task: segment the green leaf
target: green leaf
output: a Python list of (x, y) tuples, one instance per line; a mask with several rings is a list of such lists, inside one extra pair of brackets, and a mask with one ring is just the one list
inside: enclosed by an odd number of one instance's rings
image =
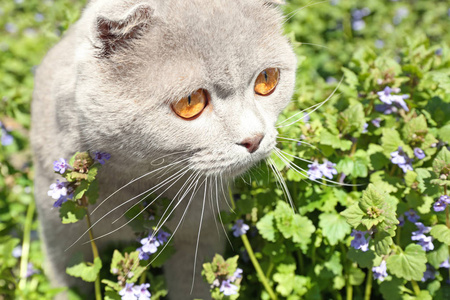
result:
[(346, 133), (356, 132), (360, 133), (363, 131), (363, 127), (366, 122), (365, 122), (363, 105), (361, 103), (358, 103), (351, 105), (341, 113), (341, 117), (340, 120), (342, 120), (344, 124), (343, 125), (344, 128), (342, 132), (345, 134)]
[(335, 149), (339, 149), (345, 151), (350, 149), (352, 145), (352, 142), (348, 140), (342, 139), (337, 135), (332, 133), (325, 129), (324, 128), (321, 132), (320, 139), (320, 143), (324, 145), (328, 145)]
[(256, 223), (256, 226), (259, 232), (263, 238), (271, 242), (275, 242), (275, 236), (276, 230), (274, 227), (274, 217), (272, 213), (268, 213)]
[(336, 168), (337, 171), (340, 172), (345, 173), (343, 174), (350, 175), (352, 172), (354, 167), (354, 163), (352, 159), (351, 158), (346, 156), (337, 163)]
[(438, 135), (440, 139), (447, 143), (450, 143), (450, 124), (448, 124), (439, 129)]
[(365, 274), (362, 270), (351, 265), (350, 268), (349, 277), (349, 281), (351, 285), (359, 285), (363, 284), (365, 278)]
[(402, 296), (405, 284), (403, 279), (392, 276), (389, 280), (389, 277), (382, 282), (381, 281), (380, 287), (380, 291), (383, 296), (384, 300), (402, 300)]
[(416, 179), (418, 175), (413, 171), (408, 170), (405, 175), (405, 182), (408, 187), (411, 187), (416, 181)]
[(387, 261), (387, 268), (390, 273), (398, 277), (403, 278), (409, 281), (414, 280), (421, 281), (423, 274), (426, 270), (426, 265), (427, 259), (424, 251), (420, 245), (410, 244), (406, 247), (405, 251), (388, 257), (386, 263)]
[(392, 237), (391, 236), (388, 232), (384, 231), (378, 231), (375, 235), (374, 241), (375, 251), (378, 256), (387, 255), (390, 251), (390, 247), (393, 243)]
[(427, 257), (428, 263), (429, 263), (436, 269), (438, 269), (441, 263), (445, 261), (445, 260), (449, 258), (449, 250), (447, 245), (442, 244), (441, 246), (433, 251), (427, 253)]
[(99, 196), (99, 187), (98, 180), (95, 180), (91, 182), (87, 191), (86, 194), (85, 194), (88, 199), (89, 204), (94, 205), (96, 202)]
[(63, 224), (66, 224), (75, 223), (83, 219), (86, 214), (86, 209), (83, 207), (78, 206), (74, 201), (69, 200), (62, 204), (62, 205), (59, 211), (60, 213), (60, 217), (62, 221)]
[(430, 233), (433, 237), (441, 242), (445, 243), (445, 244), (450, 246), (450, 230), (447, 226), (442, 224), (437, 224), (439, 225), (434, 225), (431, 230)]
[(413, 141), (418, 137), (416, 136), (420, 136), (424, 137), (428, 131), (427, 123), (424, 115), (420, 115), (420, 116), (413, 118), (408, 122), (407, 121), (405, 125), (403, 128), (403, 135), (407, 143), (408, 142)]
[(351, 232), (351, 228), (344, 217), (336, 213), (322, 213), (319, 217), (319, 227), (321, 227), (323, 236), (327, 237), (327, 238), (331, 245), (335, 245), (344, 239), (346, 235), (347, 235)]
[(355, 249), (351, 246), (349, 250), (347, 253), (347, 258), (357, 263), (360, 267), (365, 268), (372, 268), (373, 266), (373, 260), (375, 259), (375, 255), (372, 251), (368, 251), (364, 252), (360, 250)]
[[(395, 129), (385, 128), (382, 130), (381, 144), (384, 150), (383, 154), (384, 153), (386, 157), (390, 158), (390, 153), (397, 151), (399, 146), (403, 147), (403, 149), (406, 153), (407, 149), (407, 148), (400, 135)], [(410, 154), (409, 152), (408, 155)]]
[(433, 162), (433, 169), (439, 177), (440, 174), (448, 174), (450, 171), (450, 151), (448, 151), (446, 147), (442, 147), (442, 149), (437, 155), (434, 161)]
[(73, 200), (77, 200), (82, 198), (85, 193), (88, 189), (89, 188), (89, 184), (87, 181), (83, 180), (82, 180), (75, 190), (73, 194)]
[(92, 264), (88, 264), (84, 262), (78, 264), (70, 267), (66, 268), (66, 273), (72, 276), (81, 278), (85, 281), (90, 282), (94, 282), (96, 279), (102, 267), (102, 263), (100, 258), (98, 257), (94, 259), (94, 263)]
[(358, 227), (361, 223), (362, 218), (364, 217), (364, 213), (359, 206), (358, 203), (354, 203), (342, 212), (340, 214), (345, 217), (348, 223), (354, 228)]
[(345, 82), (348, 84), (351, 89), (355, 89), (356, 86), (358, 86), (359, 82), (357, 75), (354, 72), (347, 68), (343, 67), (341, 69), (344, 74), (345, 78)]
[(367, 152), (366, 152), (362, 150), (359, 150), (355, 153), (354, 158), (354, 166), (351, 175), (354, 177), (367, 177), (368, 173), (368, 166), (370, 162), (368, 157)]
[(87, 179), (89, 182), (93, 182), (95, 179), (97, 175), (98, 171), (100, 165), (96, 164), (95, 164), (91, 166), (90, 165), (87, 175)]

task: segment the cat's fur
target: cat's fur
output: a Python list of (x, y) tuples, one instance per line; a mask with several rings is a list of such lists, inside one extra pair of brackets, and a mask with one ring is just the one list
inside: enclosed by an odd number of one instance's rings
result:
[[(274, 125), (280, 112), (287, 104), (293, 92), (296, 62), (293, 52), (286, 38), (282, 36), (282, 16), (276, 5), (264, 0), (98, 0), (90, 2), (79, 21), (70, 28), (64, 37), (47, 55), (37, 71), (32, 112), (32, 143), (35, 153), (35, 191), (43, 240), (45, 244), (48, 273), (55, 285), (62, 286), (77, 284), (75, 279), (65, 274), (65, 268), (75, 252), (83, 251), (86, 258), (90, 258), (90, 246), (77, 244), (67, 252), (63, 251), (87, 229), (84, 222), (62, 226), (57, 210), (52, 208), (53, 200), (46, 195), (50, 185), (58, 176), (52, 173), (52, 162), (60, 157), (69, 158), (77, 150), (100, 150), (110, 153), (112, 158), (101, 171), (99, 202), (134, 178), (156, 168), (151, 161), (164, 155), (163, 165), (187, 159), (162, 177), (148, 176), (126, 187), (109, 200), (92, 216), (93, 222), (127, 200), (146, 190), (187, 165), (190, 171), (164, 192), (165, 196), (173, 197), (191, 173), (198, 171), (203, 176), (197, 179), (198, 187), (183, 224), (175, 235), (174, 241), (177, 251), (164, 268), (169, 289), (169, 299), (208, 298), (208, 286), (200, 277), (201, 263), (223, 249), (225, 238), (219, 239), (211, 210), (206, 204), (201, 233), (194, 292), (189, 296), (198, 230), (204, 198), (204, 186), (200, 186), (206, 176), (223, 176), (229, 178), (242, 173), (256, 162), (268, 156), (275, 144), (276, 130)], [(202, 115), (195, 120), (187, 121), (176, 116), (169, 105), (200, 88), (206, 89), (212, 98)], [(277, 66), (281, 72), (279, 83), (274, 93), (265, 97), (254, 94), (254, 82), (261, 70)], [(111, 221), (122, 214), (130, 204), (114, 212), (94, 228), (95, 237), (110, 232), (121, 224), (111, 225)], [(134, 235), (128, 227), (97, 241), (101, 250), (109, 242), (135, 240)], [(252, 154), (239, 143), (258, 134), (265, 135), (258, 150)], [(186, 197), (174, 213), (173, 223), (168, 225), (174, 230), (190, 197)], [(169, 184), (156, 193), (164, 191)]]

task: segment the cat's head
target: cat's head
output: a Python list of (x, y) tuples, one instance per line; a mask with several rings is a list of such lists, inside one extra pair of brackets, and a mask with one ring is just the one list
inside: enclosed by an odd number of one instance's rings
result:
[(109, 152), (124, 163), (131, 165), (145, 165), (164, 155), (168, 162), (185, 159), (190, 168), (208, 175), (221, 173), (230, 176), (240, 174), (257, 162), (267, 157), (275, 145), (276, 134), (275, 123), (279, 114), (288, 103), (293, 93), (296, 64), (296, 58), (288, 41), (282, 34), (282, 16), (278, 7), (265, 0), (181, 0), (113, 1), (95, 0), (86, 10), (78, 25), (80, 43), (77, 57), (78, 71), (76, 102), (81, 124), (88, 124), (82, 133), (88, 147)]

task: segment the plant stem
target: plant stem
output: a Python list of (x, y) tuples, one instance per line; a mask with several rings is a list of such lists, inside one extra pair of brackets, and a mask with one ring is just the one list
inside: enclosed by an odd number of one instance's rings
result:
[(371, 294), (372, 285), (373, 279), (373, 272), (371, 268), (369, 268), (369, 272), (367, 276), (366, 281), (365, 291), (364, 300), (370, 300)]
[[(93, 259), (99, 258), (98, 248), (97, 247), (94, 240), (93, 234), (91, 228), (91, 223), (88, 210), (86, 207), (86, 217), (90, 241), (93, 254)], [(102, 300), (101, 286), (100, 279), (100, 275), (98, 274), (96, 279), (95, 282), (95, 299), (98, 300)]]
[(346, 299), (348, 300), (352, 300), (353, 298), (353, 287), (350, 283), (348, 278), (347, 277), (347, 282), (346, 289), (347, 293), (346, 294)]
[(257, 259), (256, 258), (251, 246), (245, 233), (241, 237), (241, 238), (252, 263), (258, 275), (259, 279), (265, 288), (269, 295), (272, 300), (276, 300), (277, 296), (274, 292), (270, 285), (261, 268)]
[(420, 294), (420, 289), (416, 281), (415, 280), (411, 280), (412, 287), (414, 291), (415, 294), (418, 295)]
[(28, 261), (30, 246), (30, 241), (31, 229), (35, 208), (35, 202), (31, 201), (28, 207), (27, 212), (24, 228), (22, 248), (22, 253), (20, 265), (20, 276), (19, 289), (21, 290), (25, 289), (27, 280), (26, 276), (28, 267)]
[(147, 271), (150, 267), (149, 265), (142, 273), (139, 280), (140, 284), (142, 284), (146, 283)]

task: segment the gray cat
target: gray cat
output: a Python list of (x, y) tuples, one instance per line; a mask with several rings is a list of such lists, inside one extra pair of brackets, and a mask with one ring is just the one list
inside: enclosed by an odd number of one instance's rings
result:
[[(134, 240), (134, 235), (128, 227), (116, 231), (123, 223), (118, 222), (111, 225), (111, 221), (121, 216), (130, 205), (113, 209), (161, 182), (161, 188), (154, 193), (177, 199), (178, 206), (168, 227), (176, 231), (174, 242), (177, 251), (164, 268), (171, 299), (209, 298), (209, 286), (200, 278), (201, 264), (223, 250), (225, 238), (219, 239), (214, 220), (214, 213), (205, 202), (205, 195), (212, 189), (220, 190), (225, 181), (244, 172), (257, 162), (267, 157), (274, 148), (276, 135), (275, 123), (279, 114), (289, 101), (294, 89), (296, 58), (288, 41), (282, 34), (282, 15), (273, 0), (96, 0), (89, 3), (80, 20), (69, 29), (65, 36), (47, 55), (37, 71), (32, 112), (32, 143), (35, 154), (35, 192), (47, 260), (48, 275), (56, 286), (67, 286), (80, 284), (64, 272), (74, 252), (82, 251), (89, 259), (91, 246), (78, 244), (66, 252), (66, 248), (86, 231), (86, 224), (62, 225), (57, 210), (52, 210), (52, 200), (46, 195), (50, 185), (57, 177), (52, 171), (52, 162), (61, 157), (69, 158), (77, 150), (98, 150), (110, 153), (111, 158), (100, 173), (100, 201), (118, 190), (113, 197), (100, 206), (92, 217), (94, 222), (102, 216), (108, 216), (93, 228), (95, 236), (112, 233), (97, 241), (100, 249), (111, 243)], [(189, 296), (200, 218), (202, 222), (193, 293)], [(134, 178), (159, 168), (164, 172), (150, 174), (120, 189)], [(184, 222), (179, 222), (186, 211)]]

